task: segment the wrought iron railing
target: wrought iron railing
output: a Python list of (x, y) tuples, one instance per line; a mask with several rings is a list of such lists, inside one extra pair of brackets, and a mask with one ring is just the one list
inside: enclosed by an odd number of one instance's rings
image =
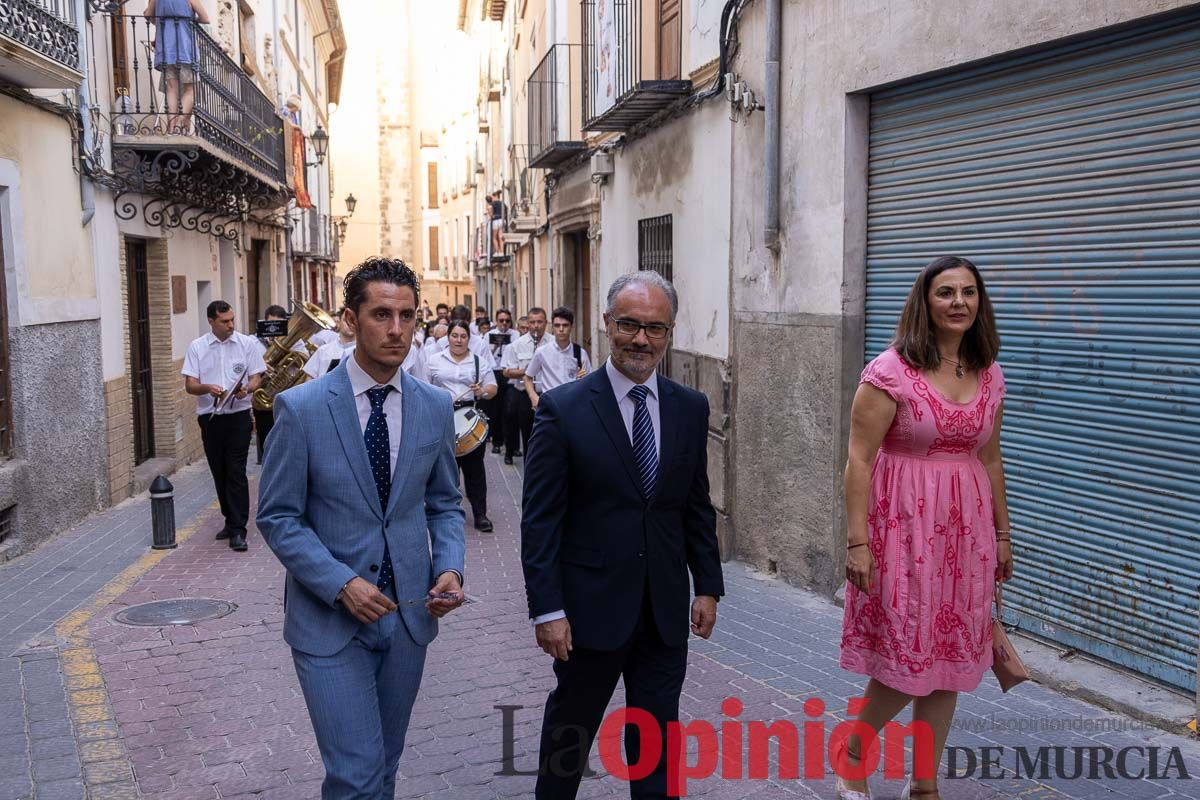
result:
[(531, 74), (527, 86), (531, 167), (552, 166), (583, 147), (581, 90), (580, 81), (582, 47), (578, 45), (558, 44), (550, 47), (546, 55)]
[[(664, 25), (658, 18), (664, 0), (651, 0), (660, 6), (644, 5), (642, 0), (581, 0), (583, 49), (582, 81), (583, 85), (583, 130), (626, 130), (629, 123), (652, 113), (687, 91), (689, 83), (679, 80), (682, 62), (678, 28), (668, 37)], [(676, 8), (673, 25), (680, 25)]]
[(80, 37), (75, 17), (74, 3), (69, 0), (0, 0), (0, 34), (42, 55), (74, 70), (80, 70)]
[(338, 238), (333, 218), (329, 215), (320, 213), (315, 209), (295, 209), (290, 213), (292, 248), (295, 255), (333, 261), (338, 260), (339, 253)]
[[(283, 123), (269, 99), (253, 81), (198, 23), (187, 17), (154, 17), (114, 14), (109, 27), (116, 99), (111, 117), (114, 136), (198, 136), (243, 164), (277, 181), (285, 181)], [(189, 93), (193, 107), (184, 114)]]

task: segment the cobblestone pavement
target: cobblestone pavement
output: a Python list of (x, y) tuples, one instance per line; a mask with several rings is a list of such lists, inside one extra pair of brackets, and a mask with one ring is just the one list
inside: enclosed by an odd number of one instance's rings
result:
[[(144, 554), (149, 535), (144, 499), (98, 516), (129, 540), (120, 546), (98, 546), (104, 523), (89, 521), (90, 533), (74, 531), (33, 556), (0, 570), (3, 594), (24, 600), (25, 612), (0, 618), (22, 621), (0, 632), (9, 652), (20, 650), (0, 671), (0, 800), (11, 798), (91, 798), (287, 798), (318, 798), (322, 767), (282, 634), (282, 569), (256, 534), (244, 555), (211, 538), (220, 525), (205, 471), (181, 473), (179, 515), (186, 540), (167, 556)], [(490, 509), (497, 531), (484, 535), (468, 527), (467, 591), (471, 602), (448, 618), (430, 651), (397, 787), (397, 797), (464, 799), (533, 796), (530, 775), (497, 775), (506, 760), (515, 773), (533, 769), (542, 707), (552, 677), (549, 660), (536, 648), (526, 615), (518, 549), (520, 472), (489, 456)], [(836, 668), (841, 609), (738, 564), (729, 564), (716, 633), (711, 641), (693, 640), (682, 710), (684, 720), (728, 721), (720, 702), (733, 695), (745, 704), (737, 720), (822, 722), (804, 713), (804, 700), (819, 696), (827, 705), (824, 736), (835, 728), (862, 682)], [(943, 780), (944, 798), (1049, 798), (1200, 797), (1195, 781), (1014, 779), (1015, 747), (1146, 747), (1179, 748), (1188, 771), (1200, 770), (1200, 743), (1153, 729), (1131, 728), (1131, 721), (1028, 683), (1005, 697), (989, 677), (978, 692), (962, 698), (950, 745), (966, 748), (1003, 747), (1004, 778)], [(230, 616), (189, 626), (139, 629), (115, 623), (111, 615), (133, 603), (185, 596), (222, 598), (238, 604)], [(832, 780), (780, 780), (773, 755), (768, 780), (710, 778), (689, 783), (689, 797), (833, 797)], [(625, 784), (606, 774), (593, 753), (597, 777), (586, 780), (579, 797), (627, 796)], [(896, 798), (901, 784), (880, 779), (872, 783), (876, 798)], [(511, 721), (511, 746), (505, 746), (505, 713)], [(72, 600), (54, 606), (68, 584)], [(9, 577), (26, 574), (23, 592)], [(1135, 771), (1146, 760), (1130, 756)]]

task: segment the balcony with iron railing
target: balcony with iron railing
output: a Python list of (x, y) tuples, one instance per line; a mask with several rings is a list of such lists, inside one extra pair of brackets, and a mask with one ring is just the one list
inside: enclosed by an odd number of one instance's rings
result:
[(691, 92), (691, 81), (680, 79), (682, 61), (680, 3), (676, 0), (581, 0), (583, 43), (583, 116), (582, 129), (589, 131), (626, 131), (677, 102)]
[(78, 86), (82, 78), (81, 65), (81, 44), (74, 0), (0, 0), (0, 82), (27, 88), (73, 88)]
[(188, 17), (148, 17), (117, 13), (108, 16), (107, 31), (115, 97), (110, 117), (113, 149), (156, 150), (200, 150), (222, 163), (221, 167), (233, 167), (268, 186), (281, 189), (286, 179), (284, 124), (270, 100), (200, 24)]
[(582, 48), (578, 45), (558, 44), (552, 46), (530, 76), (527, 87), (530, 145), (528, 167), (551, 170), (586, 149), (582, 128), (581, 60)]
[(289, 214), (293, 256), (335, 262), (339, 260), (339, 237), (335, 228), (335, 220), (330, 215), (321, 213), (315, 208), (293, 209)]

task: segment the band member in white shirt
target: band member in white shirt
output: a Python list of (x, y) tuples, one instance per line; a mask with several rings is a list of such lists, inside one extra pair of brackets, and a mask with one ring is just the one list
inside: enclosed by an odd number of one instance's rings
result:
[[(429, 383), (447, 390), (453, 397), (455, 410), (495, 397), (496, 384), (490, 364), (469, 350), (470, 330), (466, 320), (455, 320), (450, 323), (448, 336), (449, 348), (431, 356), (426, 364)], [(476, 529), (482, 532), (493, 531), (493, 524), (487, 516), (487, 482), (484, 461), (485, 447), (482, 443), (470, 453), (456, 459), (461, 471), (466, 494), (472, 509)]]
[[(486, 362), (490, 363), (492, 359), (491, 351), (486, 339), (473, 332), (470, 337), (469, 350), (473, 353), (480, 356)], [(467, 307), (462, 305), (457, 305), (451, 310), (450, 321), (460, 320), (464, 322), (468, 321), (470, 313)], [(447, 348), (449, 339), (436, 342), (432, 350), (427, 354), (427, 358)]]
[(256, 338), (237, 332), (234, 327), (234, 311), (228, 303), (217, 300), (207, 306), (207, 316), (211, 331), (189, 344), (182, 369), (187, 393), (196, 396), (196, 408), (206, 457), (214, 482), (225, 524), (217, 539), (228, 539), (230, 547), (237, 551), (247, 551), (246, 528), (249, 511), (248, 484), (246, 466), (251, 430), (251, 395), (259, 386), (265, 368)]
[(320, 346), (305, 363), (304, 372), (312, 379), (318, 378), (337, 366), (354, 351), (356, 342), (355, 333), (345, 317), (343, 308), (338, 313), (335, 318), (338, 324), (337, 339)]
[(537, 350), (525, 371), (524, 387), (533, 408), (537, 409), (540, 394), (586, 376), (592, 370), (588, 352), (571, 339), (574, 321), (573, 310), (564, 306), (555, 309), (552, 313), (553, 342)]
[(470, 330), (472, 334), (478, 336), (482, 333), (479, 329), (479, 325), (481, 320), (487, 317), (487, 309), (481, 305), (475, 306), (474, 319), (470, 326)]
[(510, 388), (509, 382), (503, 375), (503, 371), (500, 365), (506, 348), (516, 340), (517, 334), (512, 328), (512, 314), (507, 308), (501, 308), (496, 313), (496, 327), (488, 332), (486, 336), (495, 366), (494, 374), (498, 387), (497, 396), (490, 402), (491, 408), (489, 412), (490, 424), (489, 436), (491, 440), (493, 454), (499, 454), (505, 441), (505, 426), (507, 394)]
[(539, 307), (530, 308), (525, 318), (527, 322), (529, 332), (505, 349), (502, 364), (504, 375), (510, 382), (506, 409), (505, 430), (506, 434), (504, 464), (512, 464), (514, 457), (526, 451), (533, 422), (533, 411), (529, 397), (524, 390), (525, 369), (532, 360), (536, 350), (549, 341), (544, 335), (547, 321), (545, 310)]

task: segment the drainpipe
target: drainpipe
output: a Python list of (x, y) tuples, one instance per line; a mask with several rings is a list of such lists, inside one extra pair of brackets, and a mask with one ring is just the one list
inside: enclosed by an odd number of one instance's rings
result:
[(765, 214), (764, 245), (776, 255), (779, 250), (780, 146), (780, 70), (782, 17), (782, 0), (767, 0), (765, 83), (766, 88), (765, 113)]
[[(90, 114), (90, 93), (88, 83), (86, 66), (83, 62), (86, 57), (88, 14), (85, 0), (76, 0), (74, 5), (80, 42), (80, 71), (84, 76), (78, 88), (78, 110), (80, 125), (82, 158), (86, 160), (89, 156), (87, 149), (94, 138)], [(94, 185), (87, 176), (88, 169), (80, 169), (80, 180), (82, 215), (81, 223), (84, 228), (90, 224), (96, 214)]]

